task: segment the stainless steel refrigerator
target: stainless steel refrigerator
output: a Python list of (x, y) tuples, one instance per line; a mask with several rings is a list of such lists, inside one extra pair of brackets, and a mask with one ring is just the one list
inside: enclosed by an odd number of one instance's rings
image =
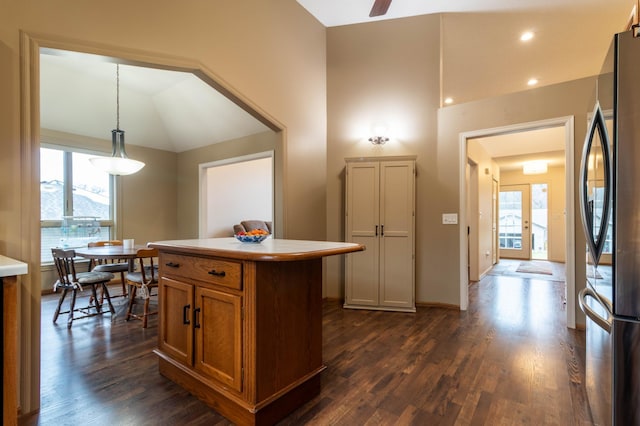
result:
[(589, 118), (589, 130), (584, 144), (580, 177), (580, 207), (586, 237), (587, 285), (579, 294), (579, 305), (587, 316), (586, 329), (586, 386), (594, 425), (640, 425), (640, 37), (635, 29), (615, 35), (602, 72), (598, 77), (593, 110)]

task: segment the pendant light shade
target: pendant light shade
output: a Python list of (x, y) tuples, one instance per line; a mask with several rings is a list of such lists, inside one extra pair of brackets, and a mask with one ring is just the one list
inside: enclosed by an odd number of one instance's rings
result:
[(119, 128), (119, 64), (116, 65), (117, 89), (117, 100), (116, 104), (117, 124), (116, 129), (112, 130), (112, 153), (111, 157), (95, 157), (88, 159), (94, 166), (112, 175), (127, 175), (135, 173), (142, 169), (146, 165), (139, 161), (128, 158), (125, 149), (125, 144), (124, 131)]
[(112, 175), (127, 175), (135, 173), (142, 169), (145, 165), (144, 163), (139, 161), (128, 158), (125, 151), (124, 140), (124, 131), (119, 129), (114, 129), (112, 132), (112, 157), (95, 157), (90, 159), (91, 163), (96, 167)]

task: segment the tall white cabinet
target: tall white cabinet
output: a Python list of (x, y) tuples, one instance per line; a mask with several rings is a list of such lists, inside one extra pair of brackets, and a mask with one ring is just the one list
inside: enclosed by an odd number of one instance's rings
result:
[(364, 244), (367, 249), (363, 252), (346, 255), (345, 308), (371, 309), (415, 312), (415, 157), (346, 158), (346, 237), (346, 241)]

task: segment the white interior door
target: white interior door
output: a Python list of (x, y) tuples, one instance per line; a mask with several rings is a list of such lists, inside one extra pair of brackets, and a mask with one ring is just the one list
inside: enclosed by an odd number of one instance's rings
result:
[(526, 259), (527, 260), (531, 258), (531, 247), (530, 190), (529, 185), (508, 185), (500, 187), (499, 202), (499, 238), (500, 256), (506, 258)]

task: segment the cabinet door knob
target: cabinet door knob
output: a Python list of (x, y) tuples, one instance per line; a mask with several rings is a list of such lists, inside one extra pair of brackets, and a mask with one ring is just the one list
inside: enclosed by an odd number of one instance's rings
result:
[(378, 234), (378, 225), (375, 225), (375, 235), (377, 238)]
[(381, 225), (381, 236), (384, 236), (384, 225)]
[(190, 308), (190, 304), (188, 304), (183, 307), (183, 324), (187, 325), (191, 323), (190, 322), (188, 315), (188, 312)]
[(168, 267), (175, 268), (179, 268), (180, 266), (180, 264), (179, 263), (167, 262), (165, 265)]
[(210, 271), (207, 273), (214, 276), (223, 277), (226, 275), (225, 271), (221, 271), (219, 272), (214, 269)]

